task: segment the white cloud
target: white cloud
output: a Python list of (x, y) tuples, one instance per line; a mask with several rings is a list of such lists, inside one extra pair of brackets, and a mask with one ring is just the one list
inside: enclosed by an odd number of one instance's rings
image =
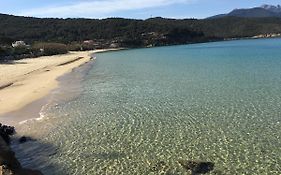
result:
[(186, 3), (190, 3), (196, 0), (90, 0), (84, 1), (67, 5), (55, 7), (48, 7), (32, 9), (26, 10), (19, 14), (26, 16), (47, 17), (87, 17), (98, 18), (116, 12), (132, 10), (136, 10), (149, 8), (165, 6), (175, 4)]

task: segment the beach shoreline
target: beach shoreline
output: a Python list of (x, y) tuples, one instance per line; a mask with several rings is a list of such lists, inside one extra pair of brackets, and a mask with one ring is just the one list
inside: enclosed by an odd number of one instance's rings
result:
[[(1, 134), (0, 139), (0, 160), (0, 174), (7, 173), (14, 174), (21, 173), (38, 175), (43, 174), (39, 171), (23, 168), (21, 163), (14, 151), (13, 148), (17, 147), (19, 138), (24, 137), (24, 131), (22, 131), (20, 125), (27, 121), (40, 120), (42, 116), (41, 112), (45, 106), (53, 103), (52, 98), (58, 100), (62, 99), (57, 99), (59, 95), (58, 91), (60, 91), (67, 95), (67, 98), (63, 97), (64, 101), (79, 95), (81, 87), (80, 82), (81, 82), (86, 71), (88, 71), (92, 66), (92, 64), (85, 64), (95, 59), (94, 53), (122, 50), (120, 49), (105, 49), (100, 50), (77, 52), (72, 52), (62, 55), (48, 56), (36, 58), (29, 58), (21, 60), (18, 60), (8, 64), (0, 64), (0, 123), (16, 126), (17, 134), (11, 139), (13, 143), (11, 144), (5, 143), (4, 138)], [(66, 94), (71, 92), (71, 95)]]
[[(92, 59), (92, 55), (96, 53), (120, 50), (121, 49), (102, 49), (100, 50), (73, 52), (62, 55), (48, 56), (37, 58), (29, 58), (16, 61), (10, 64), (0, 64), (0, 104), (0, 122), (14, 125), (25, 120), (34, 118), (34, 116), (28, 116), (37, 113), (39, 118), (39, 113), (42, 107), (46, 102), (46, 98), (49, 94), (60, 86), (60, 82), (59, 77), (61, 77), (68, 73), (72, 72), (76, 68), (88, 63)], [(17, 114), (16, 117), (9, 118), (9, 114)]]

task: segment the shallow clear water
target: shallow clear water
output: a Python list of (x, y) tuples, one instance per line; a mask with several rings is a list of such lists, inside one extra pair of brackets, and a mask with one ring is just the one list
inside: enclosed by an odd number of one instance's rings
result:
[[(269, 39), (267, 40), (246, 40), (143, 49), (104, 53), (98, 54), (92, 68), (88, 73), (82, 83), (83, 93), (73, 100), (46, 109), (44, 114), (46, 118), (38, 122), (22, 125), (30, 132), (36, 132), (40, 139), (36, 142), (31, 142), (18, 148), (20, 153), (19, 157), (25, 166), (41, 169), (46, 174), (188, 174), (178, 163), (178, 159), (210, 161), (215, 163), (215, 170), (208, 174), (281, 174), (281, 39)], [(162, 166), (155, 167), (161, 161), (166, 163)], [(31, 153), (35, 153), (26, 158), (26, 155)]]

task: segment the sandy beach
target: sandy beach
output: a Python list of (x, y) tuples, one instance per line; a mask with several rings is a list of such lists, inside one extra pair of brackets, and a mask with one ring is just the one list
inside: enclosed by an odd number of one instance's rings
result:
[(93, 51), (73, 52), (64, 55), (46, 56), (38, 58), (29, 58), (21, 60), (16, 61), (9, 64), (0, 64), (0, 115), (18, 110), (33, 102), (42, 98), (58, 86), (58, 82), (57, 78), (69, 72), (73, 69), (88, 62), (90, 60), (93, 53), (103, 52), (113, 50), (112, 49), (108, 50), (97, 50)]

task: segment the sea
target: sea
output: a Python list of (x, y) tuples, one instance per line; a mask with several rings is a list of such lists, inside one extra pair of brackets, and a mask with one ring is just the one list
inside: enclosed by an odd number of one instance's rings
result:
[(255, 39), (194, 44), (151, 48), (125, 50), (94, 54), (95, 59), (61, 78), (61, 86), (53, 92), (47, 104), (42, 107), (40, 114), (40, 118), (19, 123), (19, 132), (32, 137), (29, 141), (23, 144), (13, 143), (13, 148), (18, 158), (24, 167), (41, 170), (46, 175), (61, 175), (65, 174), (74, 175), (126, 175), (130, 174), (151, 175), (161, 174), (166, 175), (187, 175), (192, 173), (180, 165), (179, 161), (198, 161), (214, 163), (214, 169), (206, 174), (225, 175), (281, 175), (281, 39)]

